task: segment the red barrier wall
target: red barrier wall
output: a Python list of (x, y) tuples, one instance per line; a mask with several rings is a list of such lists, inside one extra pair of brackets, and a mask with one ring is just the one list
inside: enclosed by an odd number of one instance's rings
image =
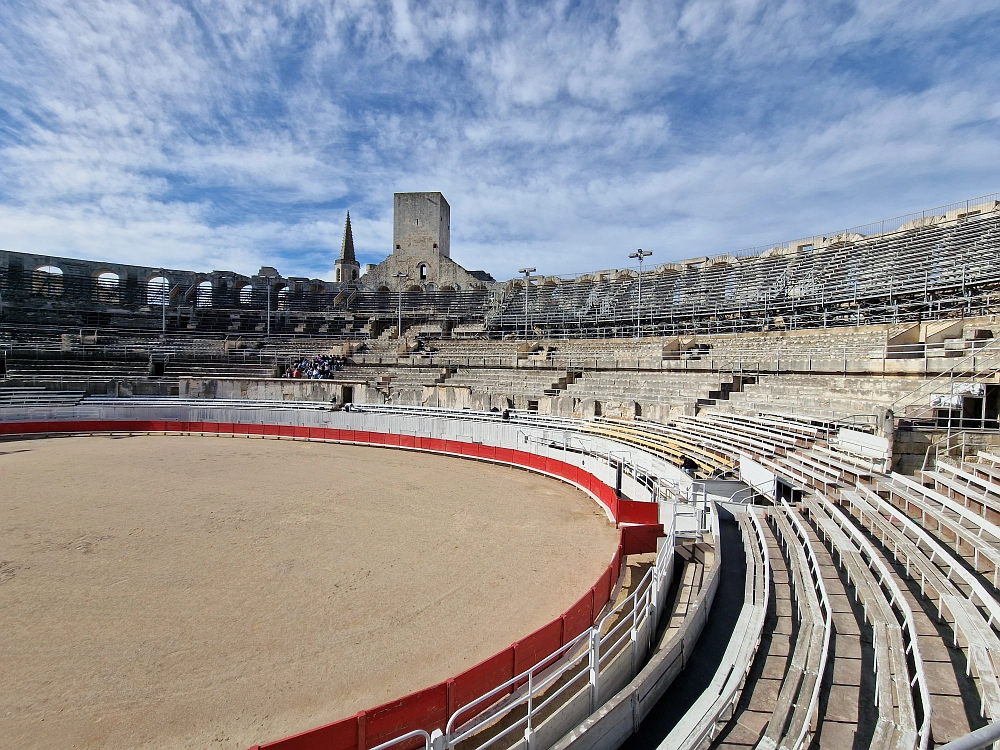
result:
[(592, 588), (560, 617), (452, 679), (328, 725), (256, 747), (277, 750), (364, 750), (416, 729), (443, 729), (452, 713), (545, 658), (589, 628), (609, 600), (625, 555), (656, 551), (656, 539), (663, 535), (662, 526), (657, 525), (657, 504), (620, 498), (614, 489), (575, 465), (522, 451), (457, 441), (360, 431), (280, 425), (150, 420), (82, 420), (68, 421), (0, 423), (0, 435), (107, 432), (169, 432), (232, 435), (265, 435), (289, 438), (396, 446), (504, 462), (563, 478), (592, 493), (618, 523), (633, 524), (621, 527), (621, 541), (612, 562)]

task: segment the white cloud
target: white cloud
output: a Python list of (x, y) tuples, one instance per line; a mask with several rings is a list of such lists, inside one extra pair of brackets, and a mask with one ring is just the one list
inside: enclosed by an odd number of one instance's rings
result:
[(654, 261), (717, 252), (862, 222), (995, 189), (1000, 69), (989, 53), (989, 7), (937, 2), (914, 7), (897, 0), (831, 7), (799, 0), (506, 4), (364, 2), (234, 0), (202, 6), (141, 0), (52, 0), (0, 9), (0, 247), (168, 266), (253, 271), (264, 262), (296, 275), (329, 274), (347, 207), (362, 260), (378, 260), (390, 250), (392, 191), (442, 190), (453, 206), (453, 256), (464, 265), (508, 277), (524, 262), (554, 273), (618, 266), (637, 245), (655, 251)]

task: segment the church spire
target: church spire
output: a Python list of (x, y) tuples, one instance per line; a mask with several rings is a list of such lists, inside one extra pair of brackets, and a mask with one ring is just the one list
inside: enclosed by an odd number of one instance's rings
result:
[(348, 210), (344, 231), (340, 256), (340, 260), (354, 262), (356, 261), (354, 243), (351, 225), (350, 214)]

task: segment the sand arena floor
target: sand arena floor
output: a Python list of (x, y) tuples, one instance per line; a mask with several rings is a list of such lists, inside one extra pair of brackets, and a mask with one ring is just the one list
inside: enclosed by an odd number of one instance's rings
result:
[(594, 502), (563, 483), (510, 468), (451, 458), (384, 449), (240, 438), (143, 436), (19, 440), (0, 445), (0, 748), (243, 748), (330, 722), (456, 674), (559, 615), (595, 582), (612, 557), (618, 534)]

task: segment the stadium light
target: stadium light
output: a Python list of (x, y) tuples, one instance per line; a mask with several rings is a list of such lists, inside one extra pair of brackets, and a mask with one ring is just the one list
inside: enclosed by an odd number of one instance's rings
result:
[(652, 255), (652, 251), (645, 251), (640, 248), (636, 252), (629, 255), (629, 259), (638, 259), (639, 265), (638, 287), (637, 306), (637, 317), (636, 340), (641, 339), (641, 293), (642, 265), (645, 258)]
[(266, 280), (267, 284), (267, 337), (270, 338), (271, 326), (271, 287), (273, 283), (273, 279), (280, 276), (276, 270), (270, 267), (264, 267), (257, 273)]
[(530, 281), (530, 275), (536, 271), (536, 267), (519, 269), (519, 273), (524, 274), (525, 278), (525, 288), (524, 292), (525, 300), (525, 344), (528, 340), (529, 320), (528, 295), (528, 289)]
[(397, 340), (401, 338), (402, 328), (401, 322), (402, 314), (402, 287), (404, 279), (408, 278), (408, 274), (404, 272), (400, 271), (393, 275), (398, 281), (398, 312), (397, 335)]

